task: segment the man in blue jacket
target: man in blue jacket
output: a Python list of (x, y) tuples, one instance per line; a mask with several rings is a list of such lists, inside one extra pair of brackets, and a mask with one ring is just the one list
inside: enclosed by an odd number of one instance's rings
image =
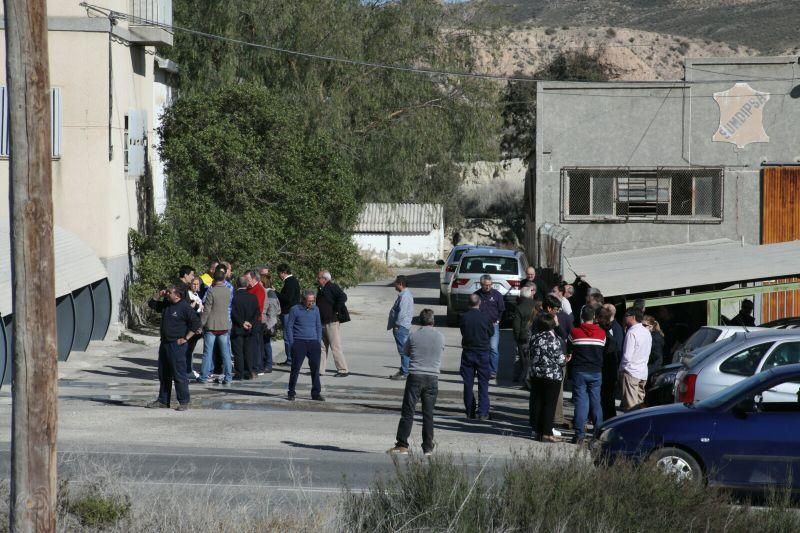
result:
[(392, 331), (401, 363), (399, 371), (389, 378), (395, 380), (405, 380), (409, 373), (409, 358), (405, 351), (405, 347), (410, 331), (414, 309), (414, 302), (412, 293), (408, 288), (408, 284), (406, 276), (398, 275), (394, 283), (395, 290), (399, 293), (393, 306), (390, 311), (387, 326), (387, 330)]
[(480, 299), (480, 310), (490, 321), (493, 325), (493, 333), (490, 340), (490, 379), (496, 379), (499, 361), (499, 342), (500, 322), (502, 318), (505, 307), (504, 299), (500, 292), (493, 288), (493, 282), (490, 275), (485, 274), (480, 277), (481, 288), (474, 292)]
[[(490, 407), (488, 390), (490, 371), (490, 340), (494, 332), (494, 326), (489, 318), (480, 309), (481, 299), (476, 293), (469, 296), (470, 309), (461, 316), (462, 352), (460, 371), (464, 384), (464, 390), (463, 397), (467, 418), (472, 419), (488, 420)], [(473, 387), (477, 375), (479, 395), (476, 414), (476, 405)]]
[(302, 303), (293, 306), (288, 313), (284, 334), (291, 348), (292, 363), (288, 391), (288, 401), (294, 401), (296, 383), (305, 358), (307, 357), (312, 377), (312, 388), (311, 395), (313, 400), (325, 401), (321, 394), (320, 371), (320, 365), (322, 334), (322, 325), (319, 311), (315, 304), (316, 297), (314, 291), (306, 290), (303, 294)]

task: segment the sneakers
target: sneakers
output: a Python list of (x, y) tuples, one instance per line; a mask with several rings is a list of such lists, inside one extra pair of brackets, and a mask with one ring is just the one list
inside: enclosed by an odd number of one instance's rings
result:
[(435, 443), (434, 442), (431, 448), (426, 450), (426, 449), (423, 448), (423, 452), (424, 456), (430, 457), (433, 453), (435, 447)]
[(312, 397), (311, 399), (314, 401), (324, 402), (326, 401), (324, 397), (320, 395), (321, 396)]
[(554, 428), (552, 430), (552, 435), (556, 437), (561, 437), (562, 435), (562, 433), (558, 430)]
[(194, 379), (198, 379), (200, 376), (200, 374), (196, 371), (193, 370), (192, 372), (193, 376)]
[(488, 414), (484, 415), (481, 415), (476, 418), (480, 421), (487, 421), (491, 420), (490, 415)]
[(551, 435), (543, 435), (541, 440), (542, 442), (551, 443), (557, 443), (561, 442), (561, 438)]
[(169, 405), (162, 403), (157, 400), (155, 400), (145, 405), (145, 408), (152, 409), (157, 408), (161, 408), (168, 409)]
[(223, 378), (218, 377), (216, 378), (215, 378), (213, 382), (216, 384), (226, 385), (230, 385), (231, 383), (231, 381)]
[(292, 402), (295, 401), (295, 396), (290, 394), (287, 395), (287, 400)]
[[(271, 373), (273, 372), (272, 368), (267, 368), (266, 370), (265, 368), (263, 372), (264, 374)], [(261, 375), (260, 373), (259, 375)]]
[(285, 360), (282, 362), (277, 363), (277, 365), (282, 366), (291, 366), (291, 361), (287, 360)]
[[(265, 375), (266, 371), (261, 371), (257, 373), (257, 376), (261, 376)], [(271, 373), (271, 370), (270, 371)]]
[(333, 376), (337, 378), (342, 378), (347, 377), (349, 376), (349, 372), (335, 372), (337, 373)]
[(407, 378), (407, 374), (403, 373), (399, 371), (393, 375), (388, 378), (391, 380), (400, 381), (408, 379)]
[(183, 404), (179, 404), (178, 407), (175, 408), (175, 410), (180, 412), (187, 411), (189, 408), (189, 404), (187, 403)]
[(400, 446), (394, 446), (394, 447), (388, 450), (387, 451), (388, 454), (393, 455), (408, 455), (409, 451), (408, 447)]

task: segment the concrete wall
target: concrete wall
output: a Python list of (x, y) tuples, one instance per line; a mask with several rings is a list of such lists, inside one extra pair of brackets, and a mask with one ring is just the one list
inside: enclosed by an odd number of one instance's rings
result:
[[(390, 247), (389, 256), (389, 266), (408, 266), (422, 261), (431, 262), (443, 258), (444, 238), (444, 229), (439, 228), (425, 235), (395, 234), (389, 236)], [(353, 239), (360, 250), (382, 261), (386, 259), (387, 239), (386, 234), (354, 234)]]
[[(119, 305), (129, 273), (128, 230), (139, 225), (141, 204), (136, 184), (145, 178), (126, 177), (124, 165), (124, 132), (125, 116), (131, 108), (144, 109), (151, 127), (154, 115), (154, 47), (132, 46), (108, 35), (109, 23), (106, 19), (87, 18), (86, 10), (68, 2), (52, 1), (49, 5), (49, 45), (51, 86), (61, 88), (62, 104), (62, 157), (53, 160), (53, 188), (55, 223), (75, 233), (92, 248), (108, 270), (114, 305), (110, 335), (116, 331), (113, 322), (120, 320)], [(0, 161), (0, 197), (8, 198), (9, 166), (7, 159)], [(104, 5), (127, 12), (128, 1), (116, 0)], [(8, 202), (0, 202), (0, 217), (9, 217)], [(5, 60), (0, 62), (0, 76), (5, 79)], [(0, 40), (0, 54), (5, 58), (4, 36)], [(117, 30), (125, 32), (125, 22), (119, 22)], [(54, 30), (53, 27), (70, 27), (70, 31)], [(148, 155), (151, 163), (155, 156), (153, 149)], [(152, 127), (147, 136), (152, 140)]]
[[(763, 162), (800, 162), (800, 99), (792, 95), (800, 69), (797, 56), (777, 58), (739, 58), (687, 60), (686, 82), (576, 84), (552, 82), (540, 83), (537, 92), (537, 145), (535, 165), (527, 186), (530, 195), (528, 247), (535, 259), (536, 230), (546, 223), (561, 225), (570, 234), (564, 245), (565, 256), (580, 256), (627, 249), (698, 241), (724, 237), (754, 243), (760, 240), (760, 169)], [(725, 166), (723, 222), (716, 224), (672, 223), (660, 224), (646, 220), (623, 223), (574, 223), (561, 220), (560, 169), (572, 166), (688, 167), (694, 165)], [(720, 110), (713, 93), (730, 90), (738, 80), (746, 80), (753, 89), (771, 94), (763, 110), (764, 126), (770, 142), (749, 144), (741, 149), (732, 143), (711, 141), (720, 124)]]

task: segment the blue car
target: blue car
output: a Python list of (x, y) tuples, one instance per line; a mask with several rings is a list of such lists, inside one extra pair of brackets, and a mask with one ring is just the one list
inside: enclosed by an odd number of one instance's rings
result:
[[(611, 419), (599, 428), (599, 438), (592, 444), (599, 460), (615, 461), (624, 458), (635, 462), (652, 461), (664, 471), (679, 478), (740, 491), (761, 492), (768, 488), (785, 487), (800, 491), (800, 363), (771, 369), (757, 374), (694, 404), (677, 404), (641, 409)], [(765, 402), (761, 393), (782, 384), (793, 384), (798, 390), (797, 401)]]

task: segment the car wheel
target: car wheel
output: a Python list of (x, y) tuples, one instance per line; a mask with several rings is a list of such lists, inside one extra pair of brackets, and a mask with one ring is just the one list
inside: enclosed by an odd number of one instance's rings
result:
[(440, 290), (439, 301), (439, 305), (446, 305), (447, 303), (447, 298), (445, 292)]
[(656, 450), (650, 455), (650, 461), (661, 471), (679, 481), (685, 482), (700, 483), (703, 481), (703, 472), (697, 460), (689, 453), (679, 448), (669, 447), (664, 447)]

